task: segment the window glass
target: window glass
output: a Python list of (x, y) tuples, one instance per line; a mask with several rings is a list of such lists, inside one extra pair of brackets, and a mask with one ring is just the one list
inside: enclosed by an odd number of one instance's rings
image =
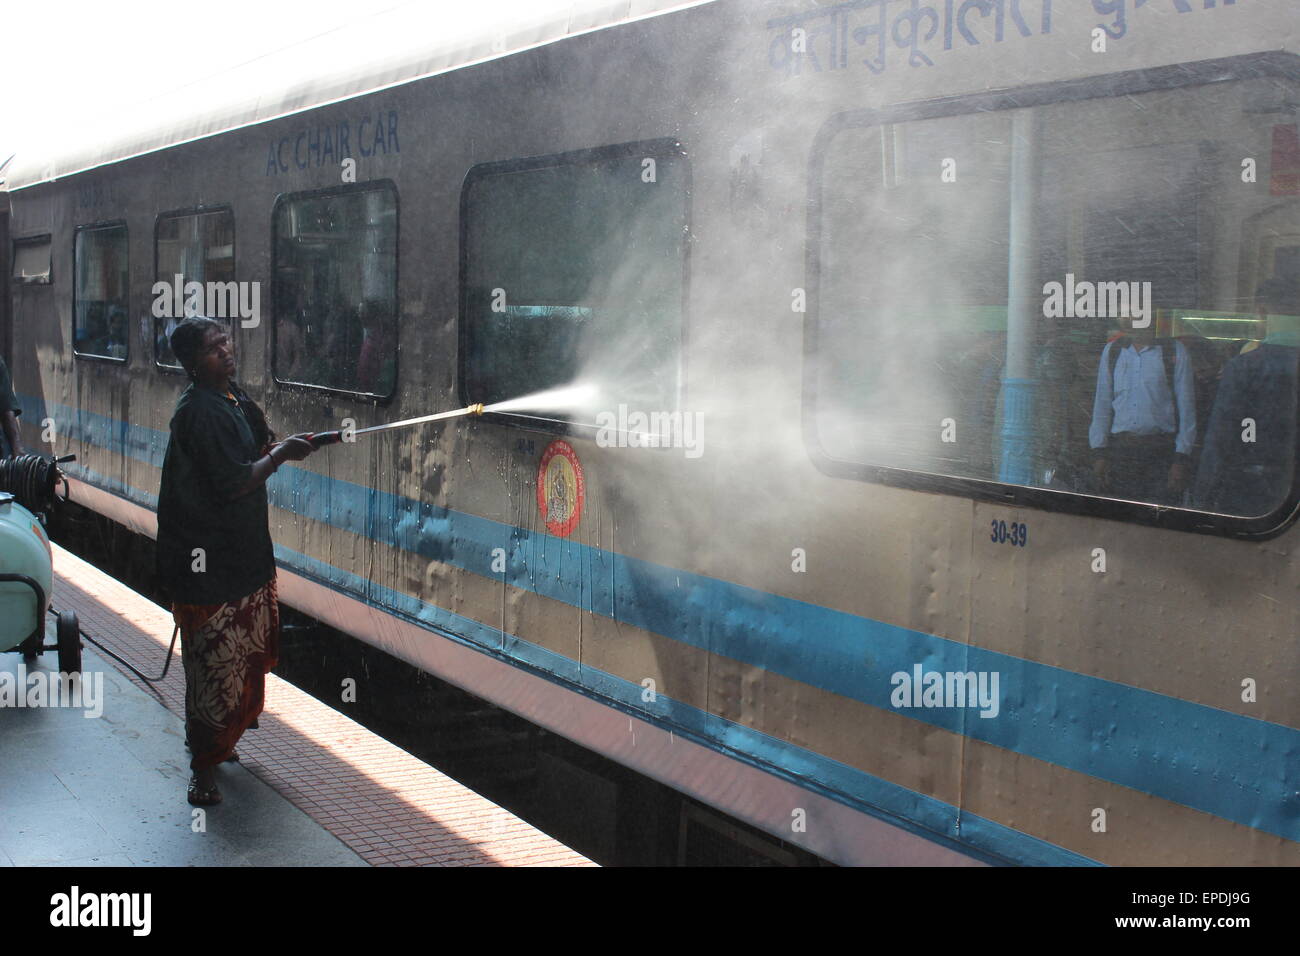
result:
[(129, 346), (128, 302), (127, 227), (123, 224), (78, 229), (74, 242), (74, 269), (76, 277), (74, 299), (74, 351), (80, 355), (126, 360)]
[[(1290, 493), (1294, 469), (1300, 308), (1300, 178), (1293, 173), (1295, 126), (1262, 106), (1296, 96), (1291, 86), (1269, 79), (841, 129), (825, 149), (819, 211), (816, 347), (808, 369), (815, 385), (815, 439), (827, 457), (861, 465), (970, 478), (1252, 517), (1271, 513)], [(1259, 157), (1257, 179), (1243, 183), (1242, 156)]]
[(280, 381), (383, 396), (392, 394), (396, 379), (397, 341), (397, 194), (391, 185), (364, 185), (326, 192), (286, 197), (277, 205), (274, 220), (275, 377)]
[[(186, 316), (197, 315), (220, 320), (230, 320), (234, 314), (229, 293), (235, 287), (226, 285), (235, 281), (234, 252), (234, 218), (230, 210), (216, 210), (211, 212), (163, 217), (158, 221), (155, 236), (156, 282), (167, 284), (169, 290), (162, 308), (154, 309), (156, 360), (160, 365), (180, 368), (170, 346), (170, 334)], [(199, 282), (204, 288), (203, 297), (187, 294), (186, 283)], [(208, 289), (220, 294), (208, 295)]]
[(51, 284), (51, 240), (47, 237), (15, 241), (13, 249), (13, 264), (12, 275), (15, 282), (21, 284)]
[(472, 171), (465, 199), (465, 283), (463, 294), (463, 372), (467, 400), (491, 403), (577, 382), (599, 385), (602, 406), (620, 403), (648, 411), (678, 408), (687, 218), (687, 162), (681, 154), (661, 146), (656, 151), (630, 147), (548, 159), (541, 164)]

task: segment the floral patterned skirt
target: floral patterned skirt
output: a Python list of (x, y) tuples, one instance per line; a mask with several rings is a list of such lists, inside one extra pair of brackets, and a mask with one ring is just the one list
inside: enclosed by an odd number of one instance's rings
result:
[(174, 604), (173, 613), (181, 632), (182, 658), (186, 680), (186, 729), (192, 756), (191, 767), (195, 771), (215, 766), (229, 757), (245, 730), (255, 723), (263, 708), (265, 675), (277, 662), (280, 627), (275, 577), (251, 595), (220, 605)]

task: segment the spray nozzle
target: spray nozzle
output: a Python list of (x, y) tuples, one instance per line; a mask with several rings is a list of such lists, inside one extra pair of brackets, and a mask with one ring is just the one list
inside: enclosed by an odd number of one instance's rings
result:
[(483, 415), (485, 407), (483, 403), (477, 403), (468, 406), (468, 412), (472, 415)]

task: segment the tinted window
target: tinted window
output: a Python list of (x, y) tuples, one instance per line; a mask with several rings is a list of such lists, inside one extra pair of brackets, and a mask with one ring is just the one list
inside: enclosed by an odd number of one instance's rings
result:
[(397, 195), (392, 185), (367, 185), (286, 197), (277, 204), (274, 219), (275, 378), (280, 381), (383, 396), (391, 395), (396, 381), (397, 337)]
[[(158, 220), (155, 236), (156, 282), (167, 284), (166, 300), (153, 309), (156, 361), (161, 365), (180, 368), (170, 346), (170, 334), (181, 320), (190, 314), (229, 320), (235, 313), (230, 307), (232, 287), (226, 285), (235, 281), (234, 252), (234, 218), (229, 209), (209, 212), (165, 217)], [(204, 286), (203, 299), (186, 292), (186, 283), (197, 282)]]
[(127, 227), (122, 224), (78, 229), (74, 242), (74, 351), (79, 355), (126, 360), (128, 353), (129, 339), (128, 300)]
[(678, 405), (687, 222), (688, 163), (673, 144), (656, 143), (485, 167), (471, 171), (464, 198), (463, 380), (467, 400), (490, 403), (580, 381), (601, 385), (601, 404), (625, 403), (644, 410), (674, 410)]
[[(1294, 177), (1273, 175), (1280, 118), (1260, 105), (1296, 96), (1290, 88), (1270, 79), (842, 129), (828, 143), (823, 160), (813, 378), (815, 442), (827, 457), (864, 466), (976, 479), (1249, 516), (1265, 515), (1283, 503), (1291, 489), (1295, 455), (1296, 359), (1300, 322), (1300, 190)], [(1258, 157), (1257, 181), (1243, 182), (1242, 157)], [(1256, 419), (1255, 432), (1243, 432), (1243, 419)]]

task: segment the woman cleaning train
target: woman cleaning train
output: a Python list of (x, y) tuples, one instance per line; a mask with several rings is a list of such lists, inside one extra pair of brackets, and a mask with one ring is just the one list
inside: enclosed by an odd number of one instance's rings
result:
[(299, 435), (276, 443), (262, 411), (233, 380), (236, 368), (229, 336), (223, 325), (208, 319), (194, 318), (182, 322), (171, 335), (171, 348), (192, 381), (176, 403), (162, 471), (158, 507), (157, 559), (159, 580), (173, 602), (173, 613), (182, 636), (182, 658), (186, 679), (186, 729), (193, 773), (186, 796), (192, 805), (207, 806), (222, 802), (214, 774), (217, 764), (235, 757), (235, 744), (263, 710), (264, 676), (275, 665), (278, 656), (279, 616), (265, 481), (286, 461), (304, 460), (315, 448)]

